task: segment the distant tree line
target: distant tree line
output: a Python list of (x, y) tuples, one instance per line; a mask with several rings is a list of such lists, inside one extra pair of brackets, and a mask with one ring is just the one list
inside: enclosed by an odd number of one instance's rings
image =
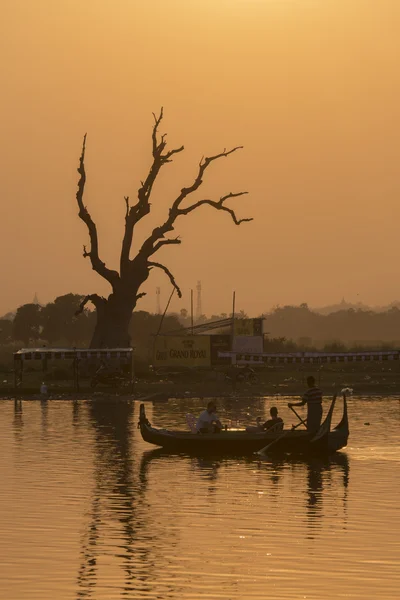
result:
[[(351, 309), (340, 310), (326, 315), (315, 312), (304, 303), (299, 306), (289, 306), (277, 307), (270, 312), (263, 315), (265, 336), (264, 347), (265, 351), (287, 351), (319, 349), (338, 350), (360, 346), (368, 347), (400, 345), (400, 309), (394, 306), (385, 311), (376, 312), (371, 310)], [(6, 318), (0, 319), (0, 345), (40, 346), (88, 347), (92, 338), (95, 325), (95, 313), (86, 309), (78, 314), (84, 296), (70, 293), (59, 297), (44, 306), (32, 303), (26, 304), (19, 307), (12, 319)], [(151, 351), (154, 336), (159, 330), (163, 333), (191, 328), (191, 317), (184, 308), (180, 313), (167, 314), (164, 319), (158, 314), (152, 314), (145, 311), (134, 311), (129, 328), (131, 344), (140, 351)], [(230, 316), (224, 312), (207, 318), (204, 314), (194, 324), (225, 319)], [(247, 318), (247, 314), (242, 310), (237, 313), (238, 318)]]
[[(91, 341), (96, 321), (95, 313), (86, 309), (76, 315), (85, 296), (71, 293), (56, 298), (54, 301), (43, 306), (31, 303), (20, 306), (17, 310), (13, 319), (0, 318), (0, 344), (4, 346), (8, 344), (18, 344), (29, 347), (33, 346), (72, 347), (88, 347)], [(157, 333), (161, 323), (161, 315), (152, 314), (145, 311), (135, 311), (132, 316), (129, 329), (132, 346), (148, 346), (153, 335)], [(163, 332), (183, 328), (177, 315), (167, 315), (164, 319), (162, 325)]]
[(377, 312), (371, 310), (353, 309), (341, 310), (324, 315), (313, 311), (304, 303), (299, 306), (290, 306), (278, 307), (269, 313), (265, 314), (264, 331), (268, 332), (270, 338), (285, 339), (286, 347), (293, 345), (304, 348), (324, 347), (338, 351), (347, 347), (390, 345), (396, 345), (400, 339), (400, 309), (395, 305), (385, 311)]

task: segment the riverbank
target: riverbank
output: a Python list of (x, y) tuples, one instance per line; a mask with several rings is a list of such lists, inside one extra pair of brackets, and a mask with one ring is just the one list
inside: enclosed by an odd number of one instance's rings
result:
[[(35, 400), (85, 400), (100, 401), (109, 400), (118, 401), (137, 400), (157, 402), (166, 402), (170, 399), (213, 398), (259, 398), (270, 396), (298, 397), (304, 392), (304, 386), (296, 382), (284, 384), (272, 385), (244, 384), (234, 387), (214, 384), (210, 382), (185, 384), (179, 383), (153, 383), (139, 382), (134, 385), (134, 391), (105, 389), (93, 391), (89, 389), (83, 389), (76, 393), (63, 387), (49, 386), (49, 395), (42, 395), (35, 390), (20, 390), (16, 393), (12, 390), (3, 391), (0, 395), (0, 399)], [(335, 385), (321, 386), (324, 395), (331, 397), (335, 392), (340, 395), (343, 389), (349, 389), (348, 394), (360, 397), (387, 397), (400, 396), (400, 383), (378, 383), (353, 386), (345, 382)]]
[(41, 399), (40, 388), (44, 378), (51, 399), (88, 399), (92, 400), (108, 398), (119, 399), (139, 399), (158, 395), (161, 402), (165, 398), (256, 398), (268, 396), (289, 396), (294, 397), (302, 395), (307, 386), (306, 382), (307, 376), (311, 374), (315, 376), (317, 385), (322, 389), (324, 396), (329, 397), (345, 388), (351, 388), (354, 396), (373, 397), (400, 396), (400, 373), (399, 364), (379, 363), (349, 365), (332, 365), (312, 370), (308, 368), (292, 368), (288, 365), (254, 370), (251, 376), (251, 380), (235, 381), (223, 371), (196, 371), (161, 373), (144, 373), (136, 377), (133, 387), (129, 384), (117, 389), (99, 384), (93, 389), (91, 379), (82, 377), (79, 382), (79, 391), (75, 391), (71, 379), (56, 380), (39, 371), (25, 372), (23, 381), (15, 392), (12, 379), (9, 373), (0, 379), (0, 398)]

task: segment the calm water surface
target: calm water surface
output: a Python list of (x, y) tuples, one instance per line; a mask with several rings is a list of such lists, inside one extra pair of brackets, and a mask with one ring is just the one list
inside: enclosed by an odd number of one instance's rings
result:
[[(292, 460), (197, 458), (164, 455), (142, 441), (137, 425), (139, 404), (74, 401), (25, 402), (0, 401), (0, 597), (5, 600), (130, 599), (210, 599), (227, 600), (252, 599), (373, 599), (398, 600), (400, 596), (400, 434), (400, 401), (396, 399), (351, 399), (349, 405), (351, 433), (348, 448), (330, 460), (296, 461)], [(278, 406), (287, 426), (294, 422), (286, 406), (285, 398), (257, 400), (220, 400), (220, 417), (240, 419), (243, 424), (253, 423), (257, 415), (266, 415), (272, 402)], [(148, 418), (156, 425), (185, 427), (186, 412), (200, 413), (202, 401), (188, 400), (147, 407)], [(334, 420), (339, 420), (340, 404)]]

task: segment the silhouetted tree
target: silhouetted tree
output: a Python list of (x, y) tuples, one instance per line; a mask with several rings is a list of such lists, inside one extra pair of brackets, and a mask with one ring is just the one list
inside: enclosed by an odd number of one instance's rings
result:
[[(229, 318), (228, 317), (228, 314), (224, 312), (220, 314), (215, 314), (211, 315), (211, 316), (209, 320), (212, 321), (216, 321)], [(230, 314), (229, 316), (231, 316)]]
[(0, 319), (0, 344), (4, 344), (9, 342), (12, 340), (13, 330), (13, 324), (11, 320), (7, 319)]
[(71, 293), (56, 298), (53, 303), (49, 303), (41, 310), (41, 319), (43, 326), (41, 337), (51, 343), (64, 340), (70, 345), (78, 346), (84, 346), (88, 344), (93, 334), (95, 322), (95, 315), (86, 310), (82, 311), (78, 316), (74, 316), (85, 296)]
[(189, 186), (183, 187), (170, 208), (168, 217), (163, 224), (155, 228), (144, 242), (134, 258), (129, 257), (136, 225), (151, 212), (150, 199), (153, 187), (161, 168), (172, 160), (174, 155), (183, 151), (184, 146), (167, 151), (165, 134), (159, 136), (158, 129), (164, 113), (162, 109), (158, 117), (154, 116), (155, 121), (152, 134), (152, 162), (148, 175), (139, 188), (137, 201), (131, 206), (129, 197), (125, 197), (126, 210), (125, 217), (125, 228), (123, 237), (118, 271), (108, 268), (100, 257), (97, 229), (83, 201), (86, 176), (84, 163), (86, 139), (85, 135), (78, 171), (80, 176), (76, 197), (79, 209), (79, 216), (87, 226), (90, 240), (89, 250), (84, 246), (83, 256), (89, 258), (93, 269), (110, 284), (112, 290), (107, 299), (96, 294), (91, 294), (85, 297), (80, 306), (81, 311), (89, 300), (95, 305), (97, 317), (96, 326), (90, 347), (108, 347), (129, 346), (130, 342), (128, 331), (132, 313), (139, 299), (146, 294), (139, 290), (149, 276), (151, 269), (158, 268), (164, 271), (181, 298), (181, 291), (169, 269), (161, 263), (151, 260), (159, 249), (165, 246), (182, 243), (179, 237), (169, 238), (165, 236), (173, 231), (178, 217), (187, 215), (204, 205), (226, 212), (230, 215), (236, 225), (253, 219), (238, 219), (233, 209), (225, 205), (227, 200), (241, 196), (247, 192), (227, 193), (218, 200), (203, 199), (191, 204), (185, 204), (185, 200), (201, 186), (206, 171), (212, 163), (237, 151), (240, 146), (203, 159), (199, 163), (197, 175)]
[[(135, 347), (147, 345), (149, 347), (151, 347), (154, 335), (158, 333), (161, 319), (161, 315), (149, 313), (145, 311), (135, 311), (132, 316), (129, 328), (129, 332), (131, 336), (132, 343)], [(178, 331), (184, 329), (176, 315), (167, 315), (163, 318), (162, 325), (161, 334), (167, 333), (173, 331)]]
[(41, 305), (30, 303), (19, 307), (14, 318), (12, 331), (14, 340), (22, 340), (27, 346), (31, 340), (35, 342), (40, 338), (41, 324)]

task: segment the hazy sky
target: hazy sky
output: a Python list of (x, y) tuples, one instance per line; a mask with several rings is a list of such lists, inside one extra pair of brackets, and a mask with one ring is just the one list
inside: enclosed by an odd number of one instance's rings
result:
[[(1, 93), (0, 180), (1, 199), (0, 244), (1, 292), (0, 314), (32, 299), (35, 291), (43, 303), (67, 292), (107, 294), (108, 287), (82, 256), (82, 246), (89, 241), (86, 227), (78, 218), (75, 198), (78, 161), (83, 133), (87, 132), (87, 185), (85, 201), (99, 229), (101, 258), (110, 266), (117, 266), (124, 219), (124, 194), (133, 197), (150, 164), (152, 113), (164, 105), (164, 127), (171, 145), (185, 145), (186, 151), (164, 170), (152, 197), (153, 216), (142, 223), (136, 247), (154, 224), (164, 219), (168, 207), (181, 188), (191, 182), (201, 157), (234, 145), (244, 145), (244, 150), (214, 166), (196, 199), (219, 196), (230, 191), (248, 190), (250, 194), (232, 203), (240, 217), (254, 216), (254, 222), (235, 226), (228, 215), (205, 207), (178, 221), (176, 231), (183, 239), (181, 247), (168, 247), (156, 257), (170, 267), (184, 292), (182, 301), (175, 300), (171, 309), (190, 308), (190, 289), (202, 280), (204, 313), (230, 311), (232, 290), (236, 290), (237, 306), (253, 314), (278, 304), (307, 302), (315, 306), (342, 299), (379, 305), (400, 298), (399, 235), (400, 197), (399, 151), (400, 127), (400, 0), (2, 0), (0, 30)], [(162, 272), (153, 272), (144, 289), (149, 293), (137, 307), (155, 311), (157, 285), (164, 305), (171, 286)]]

